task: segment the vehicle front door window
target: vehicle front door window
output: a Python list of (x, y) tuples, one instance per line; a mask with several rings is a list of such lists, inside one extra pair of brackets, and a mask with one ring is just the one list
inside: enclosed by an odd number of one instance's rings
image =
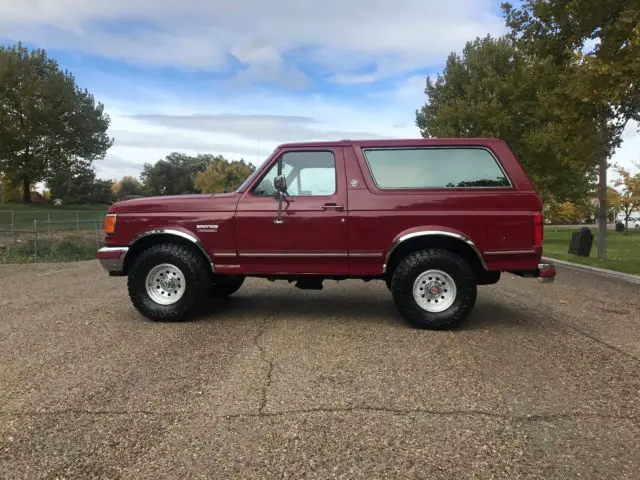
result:
[(253, 192), (254, 195), (263, 196), (273, 196), (277, 193), (273, 184), (274, 179), (278, 174), (278, 164), (282, 165), (282, 173), (285, 177), (287, 182), (287, 194), (292, 197), (305, 196), (330, 196), (336, 192), (336, 164), (334, 154), (329, 151), (292, 151), (284, 153), (265, 175)]

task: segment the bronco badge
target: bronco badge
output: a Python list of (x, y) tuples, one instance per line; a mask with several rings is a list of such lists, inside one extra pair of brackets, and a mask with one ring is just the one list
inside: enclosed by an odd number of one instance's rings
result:
[(199, 232), (217, 232), (218, 230), (218, 225), (214, 224), (200, 224), (196, 225), (196, 230)]

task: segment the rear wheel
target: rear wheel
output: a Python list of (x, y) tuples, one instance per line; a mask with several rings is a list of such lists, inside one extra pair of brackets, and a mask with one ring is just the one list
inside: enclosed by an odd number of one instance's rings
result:
[(401, 314), (413, 327), (435, 330), (457, 328), (466, 318), (474, 307), (477, 294), (477, 283), (473, 272), (467, 263), (460, 257), (446, 250), (430, 249), (411, 253), (396, 268), (391, 281), (391, 290), (394, 301)]
[(188, 320), (196, 311), (201, 299), (206, 296), (207, 290), (211, 283), (211, 274), (209, 268), (200, 255), (184, 245), (170, 244), (159, 244), (151, 247), (143, 252), (135, 259), (128, 276), (128, 289), (131, 300), (135, 308), (148, 319), (163, 322), (172, 322)]

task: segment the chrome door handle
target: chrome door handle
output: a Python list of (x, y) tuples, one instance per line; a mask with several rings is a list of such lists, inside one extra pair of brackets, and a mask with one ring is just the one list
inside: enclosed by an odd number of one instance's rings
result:
[(335, 203), (327, 203), (322, 206), (323, 211), (324, 210), (328, 210), (331, 209), (333, 210), (340, 211), (344, 210), (344, 206), (343, 205), (339, 205)]

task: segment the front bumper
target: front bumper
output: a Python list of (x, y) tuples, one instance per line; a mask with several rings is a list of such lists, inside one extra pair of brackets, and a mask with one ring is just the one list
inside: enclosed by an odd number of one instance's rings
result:
[(108, 271), (110, 275), (120, 275), (124, 274), (124, 260), (129, 248), (127, 247), (103, 247), (98, 250), (97, 254), (97, 258), (100, 262), (103, 268)]
[(557, 274), (555, 264), (548, 262), (544, 263), (538, 264), (537, 274), (537, 278), (539, 282), (546, 283), (550, 283), (554, 281)]

